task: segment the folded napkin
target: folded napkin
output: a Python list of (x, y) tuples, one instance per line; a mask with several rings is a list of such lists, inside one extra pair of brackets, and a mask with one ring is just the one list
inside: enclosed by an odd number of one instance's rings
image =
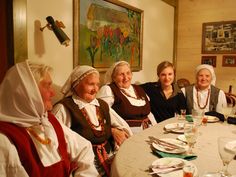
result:
[(219, 118), (220, 121), (224, 122), (225, 118), (224, 115), (215, 111), (208, 111), (210, 112), (205, 112), (205, 115), (214, 116), (218, 118)]
[(228, 117), (227, 122), (230, 124), (236, 124), (236, 117)]
[(189, 122), (193, 122), (193, 119), (191, 115), (186, 115), (186, 120)]
[(163, 152), (157, 150), (153, 150), (153, 153), (159, 157), (163, 158), (164, 157), (168, 157), (179, 158), (183, 159), (188, 160), (188, 161), (193, 160), (197, 158), (197, 155), (193, 155), (179, 154), (174, 154)]

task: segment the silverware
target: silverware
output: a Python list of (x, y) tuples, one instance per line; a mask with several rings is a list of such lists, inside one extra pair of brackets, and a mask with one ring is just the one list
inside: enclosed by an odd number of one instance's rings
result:
[(167, 169), (159, 172), (151, 172), (149, 173), (150, 175), (155, 174), (164, 174), (168, 173), (182, 169), (183, 169), (183, 166), (179, 167), (173, 168), (171, 168), (170, 167), (168, 171)]
[(174, 168), (183, 167), (185, 163), (182, 161), (181, 162), (181, 163), (176, 164), (172, 165), (168, 166), (170, 165), (151, 165), (150, 168), (156, 168), (161, 169)]
[(184, 149), (184, 147), (174, 144), (170, 143), (166, 141), (160, 140), (162, 139), (155, 138), (155, 142), (158, 144), (170, 149), (174, 149), (172, 150), (177, 149)]

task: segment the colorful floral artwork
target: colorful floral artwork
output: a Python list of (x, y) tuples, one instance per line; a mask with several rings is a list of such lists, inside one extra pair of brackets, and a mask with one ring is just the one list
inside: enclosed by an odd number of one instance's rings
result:
[(74, 52), (77, 52), (75, 56), (78, 56), (74, 60), (75, 65), (90, 65), (98, 69), (102, 70), (108, 68), (115, 62), (121, 60), (125, 60), (129, 62), (133, 70), (141, 70), (142, 64), (142, 25), (143, 11), (136, 8), (130, 6), (124, 3), (112, 0), (113, 1), (103, 0), (80, 0), (78, 5), (79, 9), (78, 25), (74, 25), (78, 27), (78, 36), (74, 36), (76, 41), (79, 43), (74, 46), (78, 46), (77, 51), (75, 48)]

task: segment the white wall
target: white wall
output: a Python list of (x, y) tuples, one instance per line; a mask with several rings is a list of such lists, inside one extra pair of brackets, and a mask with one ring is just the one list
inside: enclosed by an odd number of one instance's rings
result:
[[(73, 0), (39, 0), (27, 0), (27, 19), (28, 41), (28, 55), (29, 59), (41, 60), (50, 65), (54, 68), (54, 82), (58, 85), (62, 85), (72, 70), (73, 68), (73, 42), (71, 41), (69, 48), (60, 45), (52, 31), (45, 29), (43, 33), (39, 30), (40, 22), (43, 27), (46, 23), (46, 16), (52, 16), (56, 20), (62, 21), (66, 27), (64, 30), (72, 41), (73, 35)], [(124, 2), (140, 9), (144, 10), (143, 58), (143, 70), (134, 73), (133, 82), (139, 82), (156, 81), (156, 66), (163, 60), (173, 61), (173, 36), (174, 8), (160, 0), (121, 0)]]

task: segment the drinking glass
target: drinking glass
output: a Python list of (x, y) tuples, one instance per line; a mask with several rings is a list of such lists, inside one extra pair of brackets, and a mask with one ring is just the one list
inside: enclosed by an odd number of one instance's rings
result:
[(225, 120), (227, 120), (229, 116), (232, 112), (233, 108), (233, 105), (231, 104), (226, 105), (228, 106), (223, 106), (222, 109), (222, 113), (224, 114)]
[(186, 109), (182, 109), (180, 110), (181, 114), (181, 119), (185, 120), (186, 118)]
[(189, 164), (188, 164), (184, 166), (183, 169), (183, 177), (193, 177), (194, 176), (194, 172), (195, 170), (194, 166), (193, 166)]
[(195, 124), (198, 126), (200, 126), (202, 123), (202, 119), (204, 116), (204, 111), (200, 109), (192, 109), (192, 115), (194, 123)]
[(197, 128), (196, 124), (195, 124), (192, 122), (185, 122), (184, 127), (184, 135), (186, 139), (187, 145), (188, 143), (189, 148), (187, 153), (189, 154), (193, 154), (193, 150), (192, 150), (194, 146), (195, 142), (196, 144), (197, 134)]
[(234, 157), (236, 153), (234, 149), (234, 152), (233, 149), (229, 149), (228, 146), (230, 142), (236, 141), (236, 138), (226, 137), (219, 137), (217, 143), (218, 141), (218, 148), (219, 154), (223, 163), (223, 167), (221, 171), (220, 170), (221, 176), (228, 177), (232, 176), (231, 175), (228, 171), (228, 166), (230, 162), (231, 162)]

